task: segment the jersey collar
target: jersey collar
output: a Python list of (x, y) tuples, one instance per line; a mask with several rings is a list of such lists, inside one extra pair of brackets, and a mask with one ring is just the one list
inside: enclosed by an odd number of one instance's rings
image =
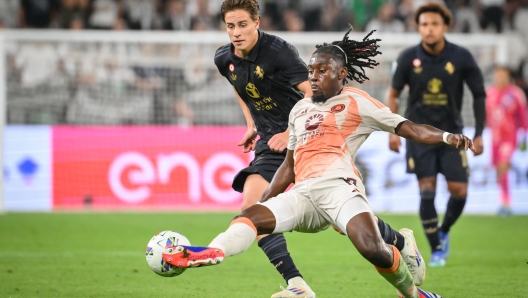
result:
[(451, 42), (450, 44), (445, 38), (444, 40), (445, 44), (444, 48), (440, 54), (436, 56), (430, 54), (426, 52), (421, 43), (418, 46), (418, 51), (417, 56), (422, 60), (434, 60), (442, 58), (446, 55), (449, 50), (451, 46)]
[(262, 31), (258, 30), (259, 35), (258, 40), (254, 47), (248, 56), (244, 58), (242, 58), (234, 54), (234, 47), (232, 43), (230, 47), (231, 56), (240, 61), (244, 59), (253, 62), (255, 62), (259, 52), (262, 42), (264, 33)]

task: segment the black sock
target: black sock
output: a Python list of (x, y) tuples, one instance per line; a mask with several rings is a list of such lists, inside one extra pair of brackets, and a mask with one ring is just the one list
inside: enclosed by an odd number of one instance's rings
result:
[(420, 192), (421, 200), (419, 213), (425, 233), (430, 245), (433, 252), (441, 250), (441, 247), (438, 235), (438, 218), (436, 209), (434, 203), (435, 191), (431, 190), (424, 190)]
[(445, 233), (449, 232), (452, 225), (455, 223), (462, 213), (466, 202), (466, 197), (459, 197), (451, 196), (448, 202), (446, 211), (443, 222), (441, 226), (441, 231)]
[(287, 283), (289, 279), (299, 276), (302, 278), (302, 276), (296, 267), (287, 249), (286, 239), (283, 234), (271, 234), (258, 241), (258, 245), (264, 252), (268, 257), (270, 261), (275, 267), (280, 274), (281, 274)]
[(378, 217), (378, 227), (380, 231), (382, 237), (385, 243), (392, 245), (393, 245), (400, 251), (404, 248), (405, 240), (403, 236), (398, 232), (393, 229), (386, 223)]

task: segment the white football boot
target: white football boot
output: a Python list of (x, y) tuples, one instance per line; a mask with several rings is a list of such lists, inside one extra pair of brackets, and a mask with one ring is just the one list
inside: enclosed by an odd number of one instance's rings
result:
[(289, 298), (296, 297), (311, 298), (315, 298), (316, 296), (315, 294), (307, 284), (301, 277), (293, 277), (288, 282), (288, 287), (284, 289), (281, 285), (282, 291), (279, 292), (272, 295), (271, 298)]
[(423, 258), (418, 249), (412, 230), (405, 228), (399, 230), (399, 233), (403, 235), (405, 239), (405, 243), (403, 248), (400, 253), (410, 272), (413, 278), (415, 286), (419, 286), (422, 285), (425, 279), (426, 273), (426, 267), (425, 262)]

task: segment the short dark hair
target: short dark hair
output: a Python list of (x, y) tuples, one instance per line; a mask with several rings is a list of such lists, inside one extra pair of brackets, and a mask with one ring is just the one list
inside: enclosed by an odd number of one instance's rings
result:
[(314, 54), (321, 53), (332, 55), (336, 60), (341, 62), (348, 70), (348, 74), (343, 83), (346, 84), (347, 82), (346, 78), (362, 83), (369, 79), (365, 74), (364, 68), (372, 68), (380, 63), (370, 58), (382, 54), (378, 50), (379, 46), (378, 43), (381, 39), (368, 39), (376, 30), (371, 31), (362, 41), (350, 40), (348, 36), (352, 29), (351, 26), (344, 36), (343, 40), (339, 41), (335, 41), (330, 44), (326, 43), (322, 45), (317, 45)]
[(440, 4), (436, 3), (429, 3), (419, 7), (416, 12), (414, 18), (415, 16), (415, 21), (418, 26), (419, 22), (419, 18), (421, 14), (429, 12), (437, 13), (441, 16), (443, 20), (445, 25), (450, 26), (452, 21), (452, 16), (450, 11), (444, 6)]
[(259, 14), (260, 8), (258, 2), (255, 0), (225, 0), (221, 6), (221, 18), (225, 23), (225, 17), (226, 13), (237, 10), (244, 10), (248, 12), (252, 20), (255, 21), (260, 17)]

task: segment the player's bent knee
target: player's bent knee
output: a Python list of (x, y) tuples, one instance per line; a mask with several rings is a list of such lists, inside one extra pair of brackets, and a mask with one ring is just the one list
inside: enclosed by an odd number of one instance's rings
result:
[(240, 215), (236, 216), (234, 220), (241, 218), (246, 218), (253, 224), (256, 229), (258, 235), (269, 234), (273, 233), (275, 228), (276, 220), (272, 212), (266, 207), (260, 204), (256, 204), (258, 205), (253, 205), (242, 212)]

